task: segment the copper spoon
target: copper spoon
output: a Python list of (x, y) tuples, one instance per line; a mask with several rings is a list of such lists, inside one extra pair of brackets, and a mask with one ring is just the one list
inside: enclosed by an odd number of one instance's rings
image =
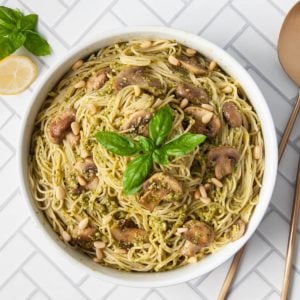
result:
[[(300, 2), (298, 2), (290, 11), (286, 17), (281, 29), (278, 42), (278, 54), (280, 62), (283, 68), (292, 80), (300, 87)], [(299, 214), (300, 195), (297, 196), (297, 192), (299, 193), (300, 188), (298, 186), (295, 196), (290, 228), (289, 243), (288, 247), (283, 289), (281, 299), (287, 299), (288, 290), (291, 271), (292, 261), (297, 229), (296, 231)], [(230, 289), (239, 266), (240, 261), (246, 246), (245, 244), (234, 257), (219, 294), (218, 300), (225, 300)], [(299, 91), (299, 95), (285, 129), (279, 146), (278, 157), (280, 162), (293, 127), (300, 109), (300, 89)], [(298, 176), (297, 182), (300, 181)]]

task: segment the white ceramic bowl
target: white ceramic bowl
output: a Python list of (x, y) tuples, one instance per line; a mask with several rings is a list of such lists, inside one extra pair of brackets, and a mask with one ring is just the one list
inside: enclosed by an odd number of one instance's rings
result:
[[(141, 27), (137, 28), (127, 28), (108, 33), (103, 33), (91, 41), (82, 44), (71, 51), (54, 66), (50, 70), (36, 89), (31, 102), (23, 119), (18, 150), (18, 168), (20, 176), (20, 182), (23, 198), (27, 203), (33, 218), (39, 226), (44, 234), (59, 251), (61, 256), (75, 264), (83, 270), (101, 280), (106, 280), (118, 284), (136, 287), (156, 287), (176, 284), (187, 281), (211, 271), (231, 257), (245, 244), (255, 231), (263, 217), (269, 204), (274, 186), (277, 170), (277, 145), (274, 124), (269, 109), (261, 92), (246, 70), (234, 59), (224, 51), (215, 45), (195, 35), (185, 32), (168, 28), (152, 27)], [(155, 38), (174, 39), (183, 44), (197, 50), (209, 58), (214, 60), (229, 74), (238, 80), (247, 94), (261, 121), (265, 145), (265, 170), (258, 203), (243, 237), (236, 241), (225, 246), (217, 252), (206, 257), (196, 264), (191, 264), (171, 271), (156, 273), (128, 273), (101, 266), (95, 263), (88, 257), (64, 244), (53, 231), (42, 213), (38, 210), (32, 197), (28, 180), (28, 173), (27, 162), (32, 129), (36, 115), (47, 94), (73, 64), (77, 60), (90, 54), (101, 48), (123, 40), (129, 40), (135, 38)]]

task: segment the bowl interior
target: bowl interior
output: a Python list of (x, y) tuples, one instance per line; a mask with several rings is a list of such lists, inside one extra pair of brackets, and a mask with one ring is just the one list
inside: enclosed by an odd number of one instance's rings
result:
[[(175, 284), (189, 280), (206, 273), (215, 268), (236, 253), (251, 236), (261, 221), (270, 201), (276, 177), (277, 166), (277, 147), (275, 129), (271, 115), (265, 100), (259, 89), (245, 69), (229, 55), (217, 46), (195, 35), (173, 29), (156, 27), (141, 27), (118, 30), (112, 33), (100, 34), (98, 38), (81, 45), (73, 50), (48, 72), (36, 90), (23, 121), (18, 150), (19, 170), (21, 189), (33, 217), (43, 232), (56, 246), (60, 254), (89, 273), (99, 278), (119, 284), (137, 287), (155, 287)], [(256, 111), (261, 121), (265, 147), (265, 170), (258, 203), (246, 231), (244, 236), (238, 240), (225, 246), (217, 252), (206, 257), (196, 264), (191, 264), (168, 272), (152, 273), (129, 273), (108, 268), (94, 263), (91, 259), (63, 243), (52, 229), (43, 214), (37, 209), (29, 187), (27, 162), (31, 135), (35, 118), (38, 111), (47, 94), (76, 60), (92, 53), (101, 48), (116, 42), (129, 40), (135, 38), (156, 38), (173, 39), (198, 51), (209, 58), (215, 60), (226, 72), (239, 81)]]

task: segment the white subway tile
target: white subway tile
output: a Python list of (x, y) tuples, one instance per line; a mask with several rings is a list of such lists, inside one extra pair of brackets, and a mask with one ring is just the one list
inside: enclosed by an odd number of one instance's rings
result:
[(136, 288), (120, 286), (116, 286), (116, 287), (112, 293), (105, 299), (110, 300), (118, 300), (122, 299), (139, 300), (145, 296), (149, 291), (151, 289), (145, 288)]
[(100, 280), (93, 277), (88, 277), (83, 283), (80, 287), (81, 291), (85, 294), (91, 299), (102, 298), (114, 287), (114, 285), (108, 282), (102, 281), (98, 281)]
[(185, 283), (183, 283), (177, 285), (159, 288), (157, 290), (168, 300), (182, 300), (183, 298), (191, 300), (197, 300), (201, 299), (199, 295)]

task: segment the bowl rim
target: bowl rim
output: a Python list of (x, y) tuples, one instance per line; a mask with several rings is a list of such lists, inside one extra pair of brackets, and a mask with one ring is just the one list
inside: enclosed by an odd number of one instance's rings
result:
[[(42, 78), (32, 94), (30, 102), (22, 119), (17, 151), (17, 168), (22, 197), (26, 203), (34, 222), (38, 225), (46, 239), (52, 243), (60, 255), (82, 269), (88, 274), (96, 278), (125, 286), (138, 287), (159, 287), (177, 284), (188, 281), (211, 271), (233, 256), (252, 236), (260, 223), (269, 205), (274, 188), (277, 172), (277, 143), (275, 127), (270, 111), (262, 93), (248, 72), (233, 57), (218, 46), (194, 34), (179, 30), (166, 27), (148, 26), (122, 28), (100, 33), (95, 37), (81, 43), (63, 56), (54, 64)], [(39, 100), (39, 95), (43, 93), (43, 89), (60, 70), (67, 70), (75, 61), (84, 56), (83, 53), (91, 53), (104, 46), (106, 41), (117, 41), (143, 37), (165, 38), (174, 39), (183, 44), (189, 46), (193, 45), (199, 52), (210, 58), (215, 59), (220, 66), (233, 77), (233, 72), (246, 92), (250, 102), (258, 114), (261, 122), (265, 147), (265, 169), (258, 203), (253, 213), (247, 229), (243, 237), (236, 241), (226, 245), (214, 253), (209, 255), (196, 264), (184, 266), (170, 271), (154, 273), (129, 273), (99, 266), (92, 262), (87, 261), (84, 257), (63, 243), (54, 232), (43, 215), (36, 207), (29, 188), (29, 184), (27, 176), (28, 142), (27, 136), (31, 137), (31, 129), (28, 123), (32, 122), (32, 110), (38, 111), (39, 107), (35, 108), (36, 101), (41, 103), (45, 100)], [(53, 81), (58, 82), (61, 76)], [(97, 47), (100, 43), (104, 45)], [(51, 228), (52, 234), (48, 229)]]

